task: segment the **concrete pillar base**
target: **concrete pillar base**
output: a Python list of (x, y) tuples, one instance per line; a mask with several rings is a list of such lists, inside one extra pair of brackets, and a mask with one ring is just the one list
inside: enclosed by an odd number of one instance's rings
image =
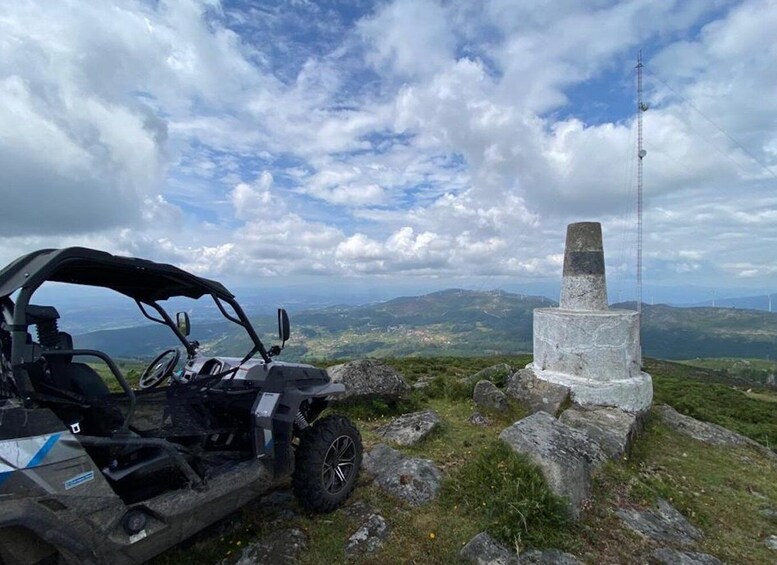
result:
[(606, 381), (597, 381), (568, 374), (541, 370), (533, 362), (526, 366), (532, 370), (538, 379), (570, 387), (572, 401), (583, 406), (612, 406), (628, 412), (643, 413), (649, 409), (652, 402), (653, 394), (652, 379), (648, 373), (641, 372), (636, 376), (620, 379), (613, 379)]
[(556, 308), (546, 308), (534, 310), (534, 361), (530, 366), (538, 378), (550, 382), (570, 386), (574, 402), (584, 405), (614, 406), (630, 412), (638, 412), (648, 409), (652, 400), (652, 378), (641, 370), (641, 351), (639, 339), (639, 318), (637, 312), (617, 309), (594, 311), (571, 310)]

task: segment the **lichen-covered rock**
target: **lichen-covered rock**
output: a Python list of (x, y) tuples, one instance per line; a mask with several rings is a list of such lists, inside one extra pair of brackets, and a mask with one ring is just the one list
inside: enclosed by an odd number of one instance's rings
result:
[(777, 453), (753, 440), (719, 425), (701, 421), (678, 412), (669, 405), (657, 405), (654, 409), (666, 425), (675, 431), (704, 443), (716, 445), (748, 446), (768, 458), (777, 461)]
[(657, 405), (654, 409), (658, 414), (666, 425), (678, 432), (691, 437), (699, 441), (715, 445), (743, 445), (749, 442), (748, 438), (736, 433), (721, 426), (714, 424), (697, 420), (689, 416), (681, 414), (669, 405)]
[(492, 536), (485, 532), (481, 532), (472, 538), (461, 550), (459, 554), (460, 558), (465, 562), (475, 565), (519, 565), (521, 562), (516, 553), (495, 540)]
[(486, 416), (479, 412), (474, 412), (468, 419), (468, 423), (479, 426), (489, 426), (492, 424), (492, 420)]
[(417, 379), (412, 385), (413, 390), (422, 390), (428, 388), (432, 382), (433, 382), (434, 378), (430, 376), (422, 376)]
[(440, 419), (438, 415), (434, 410), (405, 414), (397, 418), (390, 423), (377, 429), (377, 433), (385, 439), (403, 446), (409, 446), (417, 444), (424, 439), (431, 433), (440, 426)]
[(711, 555), (703, 553), (693, 552), (684, 552), (667, 548), (662, 548), (654, 551), (650, 554), (651, 562), (658, 563), (665, 565), (723, 565), (723, 562)]
[(459, 383), (472, 385), (480, 381), (485, 380), (492, 382), (501, 382), (508, 378), (514, 371), (513, 367), (506, 363), (500, 363), (483, 369), (469, 376), (459, 379)]
[(473, 400), (476, 406), (481, 409), (490, 410), (498, 412), (502, 412), (506, 410), (508, 406), (507, 397), (497, 386), (490, 381), (486, 380), (480, 380), (475, 386), (473, 394)]
[(625, 524), (633, 530), (652, 540), (680, 545), (689, 545), (703, 538), (703, 533), (690, 523), (683, 515), (664, 499), (659, 499), (654, 509), (640, 510), (628, 508), (620, 508), (615, 512)]
[(591, 480), (593, 472), (606, 460), (606, 456), (597, 443), (581, 431), (563, 424), (546, 412), (538, 412), (513, 424), (502, 431), (499, 437), (516, 452), (525, 455), (539, 467), (550, 489), (556, 494), (568, 498), (568, 509), (572, 518), (578, 519), (584, 503), (591, 495)]
[(570, 401), (570, 391), (569, 387), (539, 379), (531, 369), (522, 369), (510, 376), (506, 382), (505, 391), (508, 397), (513, 398), (532, 413), (543, 411), (556, 416), (562, 407)]
[(338, 401), (347, 400), (353, 401), (363, 399), (378, 398), (389, 400), (395, 400), (410, 390), (402, 375), (391, 367), (381, 362), (370, 359), (364, 359), (333, 366), (327, 369), (328, 374), (332, 382), (343, 383), (346, 389), (345, 394), (337, 397)]
[(636, 415), (613, 407), (584, 408), (576, 406), (564, 411), (559, 418), (562, 423), (584, 431), (591, 438), (595, 440), (609, 457), (616, 459), (623, 457), (628, 451), (637, 434), (638, 422)]
[(389, 528), (385, 519), (378, 514), (371, 514), (364, 523), (349, 539), (345, 547), (345, 554), (349, 557), (371, 554), (380, 549), (389, 533)]
[(351, 520), (360, 522), (364, 522), (373, 514), (377, 513), (375, 508), (363, 500), (357, 500), (342, 507), (341, 512)]
[(582, 562), (573, 555), (556, 549), (535, 550), (526, 551), (520, 554), (520, 561), (521, 565), (527, 564), (530, 565), (582, 565)]
[(764, 517), (777, 522), (777, 508), (771, 507), (763, 508), (758, 512)]
[(219, 562), (220, 565), (233, 565), (286, 564), (296, 563), (300, 555), (307, 546), (307, 537), (299, 528), (292, 528), (279, 531), (275, 531), (256, 542), (245, 547), (240, 553)]
[(777, 550), (777, 535), (769, 535), (764, 541), (765, 545), (769, 548), (773, 550)]
[(442, 474), (434, 463), (428, 459), (411, 458), (384, 444), (379, 444), (363, 457), (363, 468), (373, 476), (377, 485), (391, 494), (415, 506), (422, 505), (432, 501), (437, 495), (442, 478)]

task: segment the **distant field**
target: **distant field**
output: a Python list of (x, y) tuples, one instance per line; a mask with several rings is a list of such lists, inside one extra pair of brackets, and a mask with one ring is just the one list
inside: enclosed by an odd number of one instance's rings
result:
[[(514, 355), (532, 351), (533, 309), (554, 306), (546, 299), (496, 291), (486, 292), (449, 290), (421, 296), (400, 298), (373, 305), (332, 307), (295, 313), (292, 318), (292, 336), (282, 357), (285, 361), (369, 357), (452, 356)], [(677, 308), (661, 305), (646, 305), (643, 310), (642, 335), (643, 352), (646, 356), (665, 359), (709, 358), (714, 357), (777, 359), (777, 314), (760, 311), (725, 308)], [(146, 358), (165, 348), (179, 345), (169, 328), (157, 325), (99, 331), (75, 337), (78, 347), (101, 350), (121, 358)], [(213, 355), (243, 356), (250, 347), (243, 329), (227, 322), (195, 323), (191, 335), (202, 343), (201, 352)], [(253, 316), (253, 322), (266, 344), (274, 343), (277, 324), (271, 316)], [(613, 305), (618, 308), (634, 308), (634, 303)]]
[(762, 386), (777, 387), (777, 361), (758, 359), (720, 358), (700, 358), (685, 360), (680, 362), (689, 366), (712, 370), (725, 374), (733, 383), (748, 384)]

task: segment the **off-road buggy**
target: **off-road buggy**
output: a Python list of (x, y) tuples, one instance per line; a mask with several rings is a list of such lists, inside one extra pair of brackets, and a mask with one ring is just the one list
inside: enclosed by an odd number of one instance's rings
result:
[[(0, 562), (5, 565), (20, 563), (141, 563), (244, 505), (289, 476), (301, 506), (312, 511), (331, 511), (344, 501), (354, 488), (363, 452), (359, 432), (346, 418), (331, 415), (320, 418), (330, 396), (344, 392), (343, 384), (332, 383), (323, 369), (275, 361), (290, 333), (287, 312), (278, 310), (281, 345), (266, 349), (234, 296), (221, 284), (191, 274), (173, 266), (83, 248), (46, 249), (23, 256), (0, 271), (0, 327), (2, 375), (0, 379)], [(175, 371), (180, 350), (171, 348), (158, 355), (141, 376), (138, 391), (132, 388), (112, 357), (101, 351), (74, 348), (71, 335), (59, 330), (57, 309), (30, 303), (33, 295), (45, 281), (108, 288), (134, 300), (145, 317), (169, 327), (184, 351), (183, 367)], [(208, 356), (198, 352), (199, 342), (189, 339), (190, 317), (180, 312), (174, 321), (160, 303), (174, 297), (201, 298), (210, 296), (224, 318), (243, 328), (251, 344), (243, 358)], [(95, 362), (105, 363), (117, 385), (115, 393), (95, 369)]]

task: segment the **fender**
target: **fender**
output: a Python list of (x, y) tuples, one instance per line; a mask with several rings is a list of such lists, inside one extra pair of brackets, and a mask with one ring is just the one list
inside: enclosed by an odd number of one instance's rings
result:
[(18, 500), (14, 501), (3, 501), (0, 516), (0, 529), (13, 526), (24, 527), (57, 549), (66, 552), (70, 558), (85, 565), (99, 565), (99, 561), (96, 555), (83, 543), (79, 540), (83, 538), (83, 532), (78, 532), (50, 511), (28, 500)]

